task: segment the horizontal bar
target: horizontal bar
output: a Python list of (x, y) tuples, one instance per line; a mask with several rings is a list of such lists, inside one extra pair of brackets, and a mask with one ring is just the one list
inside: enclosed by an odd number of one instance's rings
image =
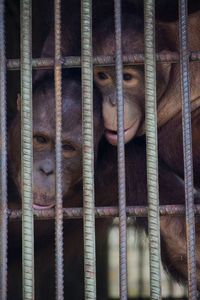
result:
[[(180, 216), (185, 214), (185, 205), (161, 205), (160, 208), (160, 215), (168, 215), (175, 216), (179, 215)], [(110, 217), (119, 217), (119, 212), (118, 207), (110, 206), (112, 207), (95, 207), (95, 217), (99, 218)], [(147, 217), (148, 213), (148, 207), (142, 206), (127, 206), (126, 209), (127, 217)], [(71, 219), (82, 218), (83, 214), (83, 208), (63, 208), (63, 219)], [(47, 210), (34, 210), (34, 215), (35, 219), (39, 220), (48, 219), (55, 219), (55, 213), (54, 209), (49, 209)], [(10, 220), (20, 220), (22, 214), (21, 210), (8, 210), (8, 216)], [(200, 215), (200, 205), (195, 205), (195, 215)]]
[[(52, 58), (34, 58), (36, 59), (32, 59), (32, 68), (35, 69), (46, 69), (53, 68), (54, 66), (54, 59)], [(156, 54), (156, 61), (159, 62), (167, 62), (178, 63), (179, 61), (179, 56), (178, 52), (170, 52), (168, 53)], [(142, 54), (135, 54), (131, 55), (123, 55), (123, 63), (126, 64), (132, 65), (137, 64), (143, 64), (144, 62), (144, 55)], [(64, 57), (61, 59), (61, 63), (62, 67), (80, 67), (81, 65), (81, 61), (80, 57), (75, 57), (77, 56), (69, 57)], [(96, 65), (115, 65), (115, 57), (111, 56), (97, 56), (93, 58), (93, 64)], [(20, 68), (20, 60), (18, 59), (8, 59), (7, 62), (7, 69), (10, 70), (19, 70)], [(192, 51), (189, 56), (189, 60), (192, 61), (200, 61), (200, 51)]]

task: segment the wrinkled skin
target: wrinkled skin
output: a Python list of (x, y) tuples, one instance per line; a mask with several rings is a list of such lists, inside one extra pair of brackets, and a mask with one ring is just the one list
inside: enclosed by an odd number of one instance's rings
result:
[[(54, 81), (52, 75), (48, 73), (38, 81), (34, 83), (33, 90), (33, 200), (33, 206), (35, 210), (41, 209), (46, 210), (55, 206), (55, 122), (54, 109), (55, 105), (54, 92)], [(69, 207), (78, 206), (82, 206), (82, 128), (81, 87), (80, 76), (70, 71), (64, 71), (62, 85), (62, 159), (63, 199), (63, 206)], [(55, 242), (55, 235), (54, 237), (55, 226), (54, 221), (45, 221), (35, 221), (34, 228), (35, 232), (34, 236), (35, 252), (35, 282), (36, 298), (39, 300), (46, 299), (53, 300), (55, 297), (55, 258), (54, 254)], [(82, 220), (65, 220), (63, 234), (65, 243), (64, 244), (65, 296), (71, 299), (83, 299), (84, 295), (83, 262), (83, 227)], [(8, 299), (22, 300), (22, 296), (21, 243), (21, 222), (11, 222), (9, 226), (8, 269)], [(18, 112), (11, 126), (9, 133), (9, 153), (10, 175), (14, 182), (19, 195), (18, 199), (15, 195), (9, 204), (10, 208), (20, 208), (21, 202), (19, 198), (21, 194), (20, 151), (20, 99), (18, 99)], [(98, 283), (98, 294), (99, 299), (105, 299), (105, 288), (102, 284), (101, 275), (102, 269), (106, 261), (103, 257), (103, 253), (102, 249), (106, 241), (107, 222), (102, 220), (96, 223), (98, 244), (97, 245), (97, 264), (99, 267), (97, 271)], [(95, 161), (96, 161), (97, 146), (103, 133), (99, 94), (94, 89), (94, 129)], [(79, 284), (77, 288), (77, 280)]]
[[(36, 82), (33, 97), (33, 179), (34, 209), (47, 209), (55, 206), (55, 176), (56, 172), (55, 167), (55, 117), (54, 110), (51, 108), (55, 106), (55, 100), (53, 96), (54, 92), (53, 87), (53, 80), (44, 78), (42, 82)], [(81, 93), (80, 82), (72, 79), (64, 79), (63, 84), (62, 127), (62, 179), (63, 195), (64, 199), (69, 195), (76, 185), (78, 185), (82, 178), (82, 129), (81, 106)], [(9, 158), (12, 162), (11, 169), (12, 176), (16, 184), (19, 192), (21, 189), (20, 156), (20, 111), (16, 117), (10, 130), (10, 145)], [(100, 109), (98, 102), (95, 104), (94, 127), (95, 145), (97, 145), (102, 134), (100, 123), (101, 122)], [(18, 102), (18, 107), (21, 105)]]
[[(124, 66), (123, 71), (123, 82), (124, 110), (124, 138), (126, 143), (136, 136), (139, 136), (145, 133), (145, 102), (144, 67), (135, 65), (133, 66)], [(157, 63), (157, 97), (158, 119), (158, 127), (162, 126), (169, 120), (181, 111), (180, 68), (179, 64), (165, 63)], [(94, 81), (102, 94), (103, 100), (103, 113), (104, 123), (106, 130), (105, 134), (109, 142), (115, 146), (117, 143), (117, 116), (116, 93), (116, 76), (114, 67), (104, 67), (94, 66)], [(133, 14), (129, 13), (123, 15), (122, 20), (122, 51), (124, 55), (139, 53), (144, 53), (143, 18)], [(112, 18), (108, 18), (103, 20), (93, 31), (93, 46), (95, 55), (115, 55), (114, 22)], [(178, 33), (178, 22), (166, 23), (156, 22), (156, 51), (161, 54), (165, 54), (179, 50)], [(194, 62), (190, 63), (191, 85), (191, 104), (193, 108), (200, 106), (200, 65)], [(189, 42), (190, 50), (196, 51), (200, 48), (199, 35), (199, 29), (200, 13), (198, 12), (190, 15), (188, 20), (189, 28)]]

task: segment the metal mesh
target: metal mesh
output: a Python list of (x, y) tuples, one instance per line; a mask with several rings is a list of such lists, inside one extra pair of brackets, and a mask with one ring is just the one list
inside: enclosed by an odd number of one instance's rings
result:
[[(55, 59), (32, 59), (31, 42), (31, 0), (21, 0), (21, 59), (5, 60), (4, 0), (0, 0), (0, 81), (1, 119), (1, 178), (0, 191), (1, 195), (0, 210), (0, 233), (1, 237), (0, 250), (0, 298), (6, 300), (7, 284), (7, 217), (12, 220), (22, 218), (23, 238), (23, 299), (34, 299), (34, 236), (32, 202), (32, 97), (32, 69), (47, 68), (54, 68), (55, 80), (56, 147), (56, 210), (51, 209), (47, 211), (34, 211), (35, 219), (56, 219), (56, 299), (64, 299), (63, 250), (63, 218), (84, 218), (85, 299), (96, 299), (96, 276), (95, 217), (120, 217), (120, 299), (127, 299), (127, 287), (126, 224), (127, 216), (148, 216), (149, 221), (151, 291), (151, 299), (161, 299), (160, 264), (160, 238), (159, 215), (186, 215), (187, 242), (188, 256), (188, 271), (189, 299), (197, 299), (196, 291), (195, 240), (195, 214), (200, 214), (200, 204), (194, 207), (193, 198), (193, 178), (191, 136), (191, 124), (188, 61), (200, 61), (200, 51), (188, 53), (187, 36), (187, 0), (179, 0), (180, 30), (180, 53), (155, 54), (155, 25), (154, 14), (155, 4), (153, 0), (144, 0), (145, 55), (141, 54), (122, 56), (121, 45), (121, 6), (119, 0), (115, 0), (115, 15), (116, 57), (105, 56), (92, 58), (92, 5), (91, 0), (82, 0), (81, 5), (82, 50), (81, 57), (61, 57), (61, 0), (55, 0)], [(182, 205), (159, 206), (158, 193), (158, 171), (156, 99), (156, 61), (161, 62), (170, 62), (177, 63), (180, 59), (183, 109), (183, 129), (185, 180), (186, 208)], [(118, 159), (119, 207), (94, 207), (94, 163), (93, 140), (93, 65), (115, 65), (116, 69), (118, 109)], [(148, 207), (126, 207), (125, 174), (123, 126), (124, 122), (122, 77), (123, 63), (128, 64), (145, 64), (146, 118), (147, 155)], [(62, 116), (61, 111), (62, 103), (61, 82), (62, 78), (61, 73), (62, 67), (81, 67), (82, 71), (83, 141), (83, 186), (84, 204), (83, 208), (62, 208), (62, 169), (61, 148)], [(22, 117), (21, 128), (22, 132), (21, 149), (22, 211), (7, 211), (7, 164), (6, 155), (7, 151), (6, 142), (6, 66), (8, 70), (21, 70), (21, 111)]]

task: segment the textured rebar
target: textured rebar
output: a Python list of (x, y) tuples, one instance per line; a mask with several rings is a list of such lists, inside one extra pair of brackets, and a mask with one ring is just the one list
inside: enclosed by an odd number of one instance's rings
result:
[(156, 300), (161, 299), (161, 284), (160, 261), (160, 231), (159, 208), (158, 162), (157, 137), (157, 123), (156, 100), (156, 68), (155, 45), (155, 0), (146, 0), (144, 3), (144, 12), (145, 56), (145, 97), (146, 103), (145, 108), (146, 112), (145, 116), (147, 157), (147, 182), (148, 198), (149, 212), (148, 216), (150, 263), (150, 284), (151, 298)]
[(125, 158), (124, 135), (124, 109), (123, 86), (123, 71), (122, 54), (121, 31), (121, 0), (114, 0), (115, 20), (115, 39), (116, 51), (115, 55), (116, 59), (115, 61), (116, 79), (117, 110), (117, 116), (118, 128), (117, 126), (118, 142), (117, 147), (118, 153), (118, 188), (119, 210), (119, 228), (120, 264), (120, 300), (127, 300), (127, 257), (127, 235), (126, 202), (126, 196), (125, 173)]
[[(181, 216), (185, 214), (185, 205), (166, 205), (162, 206), (161, 204), (160, 209), (160, 215), (162, 215)], [(114, 217), (118, 217), (119, 215), (119, 211), (118, 207), (112, 207), (114, 206), (110, 207), (96, 207), (95, 210), (95, 215), (97, 218)], [(148, 207), (136, 206), (127, 206), (126, 209), (127, 216), (134, 217), (144, 217), (148, 215)], [(77, 207), (79, 208), (63, 208), (63, 217), (66, 219), (71, 219), (82, 218), (83, 214), (83, 208)], [(55, 213), (54, 209), (51, 209), (47, 210), (35, 210), (34, 213), (35, 219), (41, 220), (46, 219), (54, 219), (55, 217)], [(8, 216), (10, 220), (20, 220), (22, 214), (21, 210), (8, 210)], [(195, 215), (200, 215), (200, 205), (195, 205)]]
[(143, 239), (140, 238), (138, 242), (138, 249), (139, 255), (137, 264), (138, 274), (138, 283), (137, 281), (138, 289), (138, 294), (139, 298), (142, 298), (145, 286), (144, 281), (144, 272), (145, 268), (144, 255), (144, 244)]
[(31, 25), (32, 21), (31, 10), (32, 5), (31, 0), (21, 0), (21, 30), (20, 28), (21, 36), (21, 172), (22, 194), (22, 253), (23, 275), (23, 299), (25, 300), (34, 299), (34, 231), (33, 224), (32, 201), (32, 169), (33, 162), (32, 143), (32, 60), (32, 51), (31, 46), (32, 42), (31, 38), (32, 36)]
[(92, 53), (92, 0), (82, 0), (81, 3), (81, 45), (82, 65), (82, 126), (83, 148), (83, 198), (84, 212), (83, 216), (84, 226), (84, 265), (85, 287), (85, 300), (96, 300), (96, 267), (95, 244), (95, 227), (94, 204), (94, 158), (93, 135), (93, 76)]
[(183, 142), (184, 164), (185, 195), (186, 215), (186, 226), (187, 248), (188, 276), (188, 295), (190, 300), (194, 300), (197, 299), (196, 267), (195, 240), (195, 228), (194, 205), (193, 175), (192, 141), (191, 119), (190, 96), (189, 66), (189, 60), (187, 22), (187, 0), (179, 0), (179, 25), (180, 47), (180, 62), (181, 82), (182, 104), (182, 109), (183, 115), (182, 119), (183, 133)]
[[(48, 58), (38, 58), (32, 60), (32, 65), (33, 69), (44, 69), (48, 68), (49, 69), (53, 68), (54, 64), (54, 59)], [(178, 63), (179, 61), (179, 53), (175, 52), (171, 52), (167, 53), (157, 53), (156, 56), (156, 61), (159, 62), (167, 62)], [(138, 64), (143, 64), (144, 62), (144, 55), (142, 54), (132, 54), (130, 55), (124, 55), (122, 56), (124, 65), (125, 64), (131, 65)], [(105, 66), (114, 65), (115, 61), (115, 57), (111, 56), (97, 56), (93, 58), (93, 64), (96, 65), (103, 65)], [(70, 67), (68, 68), (76, 67), (80, 67), (81, 65), (81, 58), (79, 57), (72, 57), (68, 56), (70, 57), (63, 57), (61, 61), (62, 63), (62, 67)], [(18, 70), (20, 67), (20, 60), (18, 59), (8, 59), (7, 62), (7, 69), (10, 70)], [(194, 51), (190, 53), (189, 57), (190, 61), (199, 61), (200, 59), (200, 52), (198, 51)]]
[(6, 68), (5, 45), (5, 27), (4, 22), (5, 18), (4, 17), (5, 11), (4, 0), (0, 0), (0, 173), (1, 171), (0, 180), (0, 299), (7, 300), (7, 145), (6, 122)]
[(56, 130), (56, 143), (55, 147), (56, 159), (56, 196), (55, 219), (55, 238), (56, 272), (56, 300), (64, 300), (64, 281), (63, 258), (63, 228), (62, 191), (62, 128), (62, 90), (61, 57), (61, 0), (55, 0), (54, 4), (55, 16), (55, 65), (54, 69), (55, 83), (55, 108)]

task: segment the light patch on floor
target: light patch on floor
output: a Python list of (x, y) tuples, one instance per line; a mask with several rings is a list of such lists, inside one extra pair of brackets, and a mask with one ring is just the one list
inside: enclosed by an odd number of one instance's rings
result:
[[(150, 287), (149, 265), (149, 261), (148, 240), (144, 233), (137, 233), (132, 225), (129, 225), (127, 231), (127, 249), (128, 283), (128, 293), (129, 297), (149, 297), (150, 293), (149, 287)], [(119, 297), (119, 230), (118, 225), (113, 225), (110, 230), (108, 238), (108, 265), (109, 295), (110, 299)], [(162, 297), (182, 297), (186, 296), (186, 289), (171, 280), (166, 274), (161, 266), (162, 286)]]

